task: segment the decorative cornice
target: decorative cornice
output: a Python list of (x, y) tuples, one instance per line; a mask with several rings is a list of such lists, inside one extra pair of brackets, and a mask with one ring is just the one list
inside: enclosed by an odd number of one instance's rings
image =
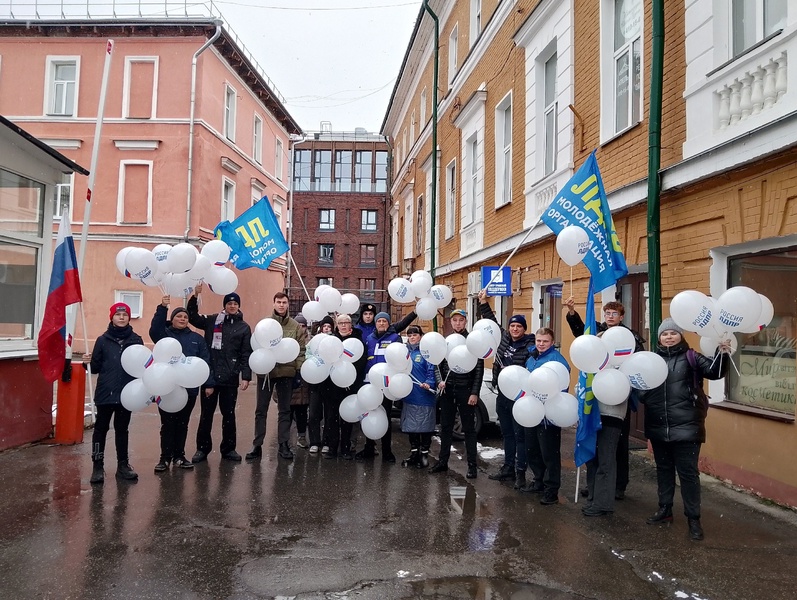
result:
[(221, 164), (222, 168), (233, 174), (237, 174), (241, 170), (242, 166), (235, 162), (231, 159), (223, 156), (221, 159)]
[(118, 150), (127, 151), (139, 151), (143, 150), (152, 151), (157, 150), (161, 141), (159, 140), (114, 139), (114, 144)]
[(44, 143), (57, 150), (76, 150), (81, 148), (83, 140), (79, 139), (66, 139), (44, 138), (38, 138)]

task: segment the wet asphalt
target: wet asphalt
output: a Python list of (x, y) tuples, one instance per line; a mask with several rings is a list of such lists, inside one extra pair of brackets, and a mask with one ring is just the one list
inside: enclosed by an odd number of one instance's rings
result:
[[(456, 443), (449, 473), (433, 475), (376, 460), (364, 462), (325, 459), (298, 448), (293, 462), (276, 457), (276, 405), (271, 405), (263, 459), (252, 463), (222, 461), (217, 451), (191, 472), (174, 468), (160, 475), (152, 472), (159, 455), (159, 418), (153, 406), (132, 418), (130, 448), (131, 462), (140, 475), (137, 483), (117, 481), (108, 465), (103, 486), (90, 486), (90, 429), (83, 444), (65, 447), (42, 443), (0, 453), (0, 599), (247, 599), (251, 598), (408, 599), (412, 598), (545, 599), (791, 599), (797, 597), (797, 514), (705, 478), (702, 521), (707, 537), (701, 542), (690, 541), (679, 498), (672, 525), (648, 526), (644, 519), (656, 510), (655, 469), (644, 448), (633, 452), (631, 485), (612, 517), (584, 518), (574, 500), (575, 470), (572, 466), (573, 430), (563, 434), (563, 485), (558, 506), (541, 506), (537, 495), (520, 493), (486, 477), (501, 465), (500, 433), (492, 426), (480, 436), (479, 477), (466, 480), (462, 443)], [(238, 407), (238, 452), (246, 453), (253, 428), (254, 391), (242, 393)], [(409, 451), (407, 442), (394, 419), (394, 451), (400, 460)], [(192, 455), (199, 408), (192, 417), (187, 452)], [(220, 420), (217, 414), (213, 442), (219, 442)], [(113, 457), (113, 431), (105, 451)]]

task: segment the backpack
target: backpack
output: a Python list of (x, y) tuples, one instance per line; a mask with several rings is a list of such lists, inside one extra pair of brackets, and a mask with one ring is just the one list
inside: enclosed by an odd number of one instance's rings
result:
[(692, 384), (692, 391), (696, 406), (699, 406), (703, 409), (704, 413), (707, 412), (710, 404), (709, 397), (705, 392), (703, 386), (703, 378), (698, 374), (696, 353), (692, 348), (688, 349), (686, 354), (687, 360), (692, 370), (693, 381)]

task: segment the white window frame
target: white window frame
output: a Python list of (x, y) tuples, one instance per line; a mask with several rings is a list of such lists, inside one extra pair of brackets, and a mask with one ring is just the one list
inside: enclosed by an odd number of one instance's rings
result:
[[(46, 58), (46, 80), (43, 109), (43, 115), (58, 118), (68, 117), (75, 118), (79, 113), (79, 105), (78, 107), (80, 75), (81, 57), (77, 56), (63, 55), (65, 56), (49, 55)], [(56, 113), (53, 104), (55, 100), (55, 78), (56, 66), (75, 63), (75, 76), (73, 98), (73, 110), (72, 114), (60, 113)]]
[(457, 160), (453, 159), (446, 167), (446, 173), (445, 204), (446, 208), (445, 229), (445, 238), (449, 239), (453, 238), (456, 228), (456, 193), (458, 177), (457, 170)]
[(234, 143), (235, 139), (237, 99), (237, 91), (229, 83), (225, 83), (224, 109), (223, 134), (228, 140)]
[(327, 285), (332, 286), (333, 284), (333, 278), (331, 277), (318, 277), (317, 279), (318, 283), (317, 287), (321, 285)]
[(419, 127), (421, 131), (425, 128), (427, 116), (427, 112), (428, 94), (427, 89), (425, 86), (421, 92), (420, 99), (419, 122)]
[[(555, 172), (557, 168), (558, 138), (558, 56), (554, 47), (554, 52), (549, 55), (542, 63), (540, 70), (542, 76), (540, 80), (542, 84), (540, 96), (542, 109), (541, 115), (542, 131), (542, 153), (540, 165), (543, 178)], [(556, 60), (556, 70), (554, 74), (553, 102), (546, 104), (545, 99), (548, 91), (547, 86), (547, 79), (548, 67), (552, 60)], [(551, 127), (549, 127), (549, 116), (552, 121)]]
[(258, 184), (251, 184), (251, 202), (250, 206), (255, 204), (257, 202), (264, 196), (265, 188)]
[(420, 254), (424, 250), (425, 238), (424, 225), (426, 221), (424, 212), (426, 205), (424, 194), (419, 194), (416, 201), (415, 216), (415, 220), (414, 224), (415, 228), (415, 237), (414, 241), (415, 247), (414, 249), (416, 254)]
[[(335, 217), (336, 219), (335, 209), (327, 208), (320, 208), (319, 211), (319, 231), (335, 231)], [(321, 220), (322, 211), (328, 211), (328, 217), (332, 217), (326, 222), (331, 226), (327, 227), (322, 227), (323, 222)]]
[[(775, 24), (768, 33), (765, 28), (765, 6), (766, 0), (744, 0), (745, 8), (752, 10), (752, 17), (753, 39), (745, 43), (744, 47), (737, 49), (735, 45), (736, 37), (736, 24), (734, 21), (734, 8), (735, 2), (741, 0), (730, 0), (728, 7), (728, 16), (729, 30), (728, 34), (729, 46), (729, 58), (734, 58), (742, 55), (750, 48), (776, 31), (781, 28), (785, 28), (786, 22)], [(782, 5), (783, 16), (787, 21), (788, 13), (788, 5), (787, 0), (775, 0)]]
[(153, 70), (152, 95), (151, 102), (151, 111), (149, 117), (134, 117), (137, 118), (148, 118), (153, 119), (157, 117), (158, 78), (159, 72), (159, 57), (155, 56), (127, 56), (125, 60), (123, 90), (123, 96), (122, 117), (126, 119), (131, 118), (129, 114), (130, 106), (130, 94), (132, 90), (131, 73), (133, 64), (140, 63), (151, 63), (154, 65)]
[[(512, 90), (496, 105), (495, 112), (495, 207), (497, 209), (512, 202), (512, 140), (514, 128), (513, 119), (513, 103)], [(505, 139), (506, 120), (508, 116), (510, 129), (509, 140)]]
[(400, 261), (398, 249), (399, 249), (399, 203), (395, 202), (392, 206), (390, 211), (391, 227), (391, 237), (390, 235), (391, 249), (390, 255), (391, 261), (391, 266), (397, 267), (399, 265)]
[(221, 193), (220, 214), (221, 220), (233, 220), (235, 217), (235, 205), (236, 183), (232, 180), (223, 176), (221, 186)]
[(254, 112), (253, 120), (252, 141), (253, 139), (252, 158), (257, 164), (262, 166), (263, 160), (263, 118), (258, 114)]
[(283, 178), (284, 152), (284, 144), (280, 138), (276, 138), (275, 149), (275, 176), (280, 182)]
[[(374, 232), (378, 231), (378, 210), (374, 209), (361, 209), (361, 231)], [(363, 219), (372, 212), (374, 216), (374, 221), (372, 229), (370, 226), (370, 219)]]
[[(143, 311), (143, 291), (114, 290), (115, 303), (123, 302), (129, 306), (131, 310), (130, 318), (132, 319), (141, 318)], [(136, 302), (131, 303), (130, 298), (137, 298)]]
[(69, 208), (67, 216), (71, 223), (72, 215), (72, 211), (74, 203), (74, 172), (64, 176), (64, 181), (55, 185), (54, 207), (55, 207), (53, 218), (55, 220), (59, 220), (64, 217), (64, 213), (61, 212), (60, 207), (61, 207), (60, 198), (62, 189), (67, 188), (69, 192)]
[(458, 71), (458, 23), (455, 24), (449, 36), (448, 53), (448, 71), (447, 75), (448, 83), (448, 87), (451, 88), (454, 80)]
[(473, 47), (480, 35), (482, 30), (482, 4), (481, 0), (471, 0), (470, 5), (470, 47)]
[(463, 190), (466, 192), (462, 194), (461, 201), (461, 228), (464, 229), (473, 224), (476, 219), (476, 205), (478, 197), (479, 185), (479, 139), (477, 133), (474, 133), (464, 141), (466, 152), (464, 157), (463, 180)]
[[(117, 205), (116, 225), (123, 226), (148, 226), (152, 224), (153, 188), (153, 161), (149, 160), (124, 160), (119, 162), (119, 169)], [(132, 223), (124, 221), (124, 196), (126, 173), (125, 167), (129, 165), (143, 165), (148, 167), (147, 211), (147, 219), (146, 223)]]
[(404, 215), (404, 235), (403, 244), (404, 248), (403, 257), (405, 259), (410, 259), (415, 257), (414, 248), (414, 232), (415, 220), (414, 201), (412, 195), (410, 194), (405, 198)]
[(324, 242), (318, 244), (318, 262), (329, 264), (334, 264), (334, 259), (335, 243)]

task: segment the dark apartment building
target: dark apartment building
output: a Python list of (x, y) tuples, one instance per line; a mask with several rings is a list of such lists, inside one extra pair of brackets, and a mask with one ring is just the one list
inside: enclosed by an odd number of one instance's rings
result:
[(384, 137), (358, 128), (353, 132), (333, 132), (326, 129), (308, 134), (294, 146), (293, 171), (292, 253), (296, 266), (292, 271), (289, 283), (291, 310), (295, 315), (307, 299), (296, 270), (310, 293), (321, 284), (330, 284), (342, 293), (353, 292), (364, 302), (374, 303), (378, 309), (386, 308), (388, 299), (385, 289), (385, 268), (388, 253), (386, 217), (388, 200), (388, 146)]

